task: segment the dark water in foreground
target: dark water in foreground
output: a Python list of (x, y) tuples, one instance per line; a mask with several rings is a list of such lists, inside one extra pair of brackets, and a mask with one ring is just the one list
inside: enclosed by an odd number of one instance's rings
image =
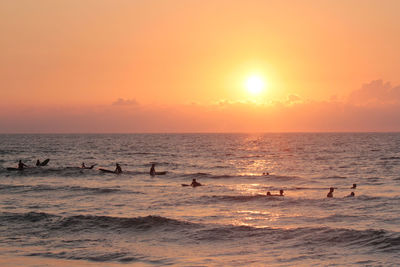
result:
[[(400, 133), (346, 134), (143, 134), (121, 135), (0, 135), (0, 254), (11, 259), (30, 258), (44, 265), (50, 262), (70, 260), (75, 267), (95, 262), (96, 266), (125, 265), (233, 266), (256, 265), (283, 266), (339, 266), (348, 265), (371, 266), (396, 266), (400, 264)], [(14, 167), (19, 159), (33, 166), (37, 159), (51, 158), (49, 166), (8, 172), (5, 167)], [(120, 175), (98, 172), (97, 167), (112, 169), (117, 161), (125, 172)], [(168, 170), (167, 175), (152, 177), (147, 174), (152, 162), (157, 162), (156, 171)], [(180, 186), (195, 178), (206, 186), (194, 188)], [(279, 189), (285, 189), (285, 197), (265, 197), (266, 192), (278, 193)], [(83, 160), (87, 165), (98, 163), (93, 170), (85, 170), (78, 168)], [(330, 186), (335, 187), (334, 198), (325, 198)], [(349, 189), (353, 183), (357, 183), (357, 190)], [(353, 190), (357, 197), (346, 197)]]

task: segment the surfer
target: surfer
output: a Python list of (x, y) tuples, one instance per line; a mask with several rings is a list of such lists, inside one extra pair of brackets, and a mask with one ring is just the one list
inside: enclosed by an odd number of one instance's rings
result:
[(327, 197), (331, 198), (332, 197), (333, 197), (334, 188), (332, 187), (330, 187), (330, 190), (328, 194), (327, 193)]
[(82, 162), (81, 168), (84, 169), (94, 169), (92, 168), (98, 164), (94, 164), (89, 167), (86, 167), (84, 162)]
[(50, 160), (51, 159), (46, 159), (43, 161), (41, 163), (39, 159), (37, 159), (36, 164), (37, 167), (44, 166), (46, 166)]
[(356, 193), (352, 192), (346, 197), (354, 197), (356, 195), (354, 194)]
[(354, 185), (349, 189), (356, 189), (357, 185), (356, 184), (352, 184)]
[(156, 174), (155, 168), (155, 164), (152, 164), (150, 171), (150, 175), (153, 176), (157, 175)]
[(203, 185), (195, 180), (197, 179), (193, 179), (191, 184), (189, 185), (193, 187), (201, 186)]
[(122, 171), (122, 170), (119, 164), (117, 162), (116, 164), (116, 168), (114, 172), (118, 174), (123, 172)]
[(284, 190), (281, 189), (279, 192), (279, 194), (271, 194), (268, 190), (267, 195), (268, 196), (284, 196)]
[(23, 167), (29, 167), (25, 164), (21, 162), (23, 161), (19, 160), (18, 165), (18, 169), (21, 170), (25, 168)]

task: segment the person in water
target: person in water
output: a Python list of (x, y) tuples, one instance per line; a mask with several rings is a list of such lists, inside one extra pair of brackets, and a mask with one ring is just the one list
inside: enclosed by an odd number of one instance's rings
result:
[(352, 192), (346, 197), (354, 197), (356, 195), (354, 194), (356, 193)]
[(18, 165), (18, 169), (21, 170), (25, 168), (25, 167), (29, 167), (25, 164), (21, 162), (23, 161), (19, 160)]
[(203, 185), (195, 180), (197, 179), (193, 179), (191, 184), (189, 185), (193, 187), (201, 186)]
[(156, 174), (155, 168), (155, 164), (152, 164), (150, 171), (150, 175), (153, 176), (157, 175)]
[(119, 164), (117, 162), (116, 165), (115, 173), (120, 174), (118, 173), (122, 173), (122, 170)]
[(331, 186), (329, 193), (328, 191), (327, 197), (331, 198), (332, 197), (333, 197), (334, 188), (332, 187)]
[(98, 164), (94, 164), (89, 167), (86, 167), (84, 162), (82, 162), (81, 168), (84, 169), (94, 169), (92, 168)]
[(36, 166), (40, 166), (41, 164), (40, 160), (38, 159), (36, 162)]
[(352, 184), (354, 185), (349, 189), (356, 189), (357, 185), (356, 184)]
[(271, 194), (268, 190), (267, 195), (268, 196), (284, 196), (284, 190), (281, 189), (279, 192), (279, 194)]

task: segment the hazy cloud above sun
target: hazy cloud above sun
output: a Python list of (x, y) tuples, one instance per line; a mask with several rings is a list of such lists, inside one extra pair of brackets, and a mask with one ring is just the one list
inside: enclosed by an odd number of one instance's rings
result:
[(133, 99), (118, 98), (109, 105), (97, 106), (48, 108), (38, 107), (10, 110), (0, 108), (0, 129), (2, 133), (25, 132), (33, 132), (87, 133), (96, 132), (104, 133), (119, 132), (250, 132), (322, 131), (400, 131), (400, 86), (395, 86), (381, 80), (374, 80), (351, 92), (348, 97), (341, 100), (335, 96), (325, 101), (318, 101), (303, 99), (297, 95), (291, 94), (283, 101), (264, 104), (223, 100), (207, 105), (196, 103), (185, 105), (163, 106), (142, 104)]

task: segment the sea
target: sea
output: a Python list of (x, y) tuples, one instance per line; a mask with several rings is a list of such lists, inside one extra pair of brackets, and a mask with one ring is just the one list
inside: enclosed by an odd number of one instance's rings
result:
[[(4, 134), (0, 135), (0, 266), (400, 266), (400, 133), (318, 133), (208, 134)], [(100, 172), (99, 168), (114, 170), (117, 162), (124, 171), (120, 174)], [(157, 171), (168, 171), (165, 175), (149, 176), (149, 169), (154, 162)], [(21, 170), (7, 170), (18, 165), (18, 159), (30, 167)], [(46, 166), (35, 167), (36, 159), (42, 161), (47, 158), (51, 159)], [(182, 186), (191, 183), (194, 178), (203, 185), (198, 187)], [(98, 164), (92, 169), (79, 168), (83, 161), (87, 166)], [(326, 196), (332, 186), (334, 190), (332, 199)], [(274, 196), (283, 190), (285, 196)], [(355, 197), (348, 197), (352, 191)]]

